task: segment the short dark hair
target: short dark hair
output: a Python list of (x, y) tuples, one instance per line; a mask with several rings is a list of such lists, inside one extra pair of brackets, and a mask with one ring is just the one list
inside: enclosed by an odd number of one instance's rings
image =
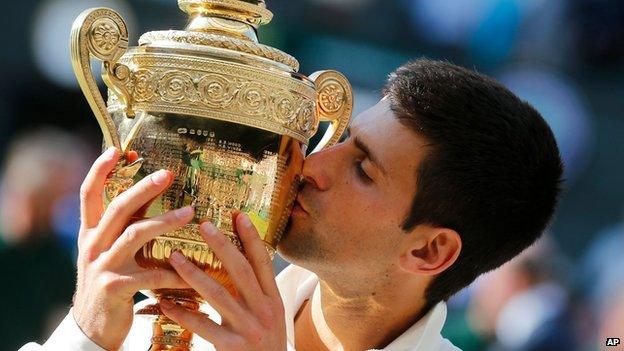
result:
[(559, 196), (563, 165), (552, 130), (537, 111), (494, 80), (470, 70), (446, 62), (420, 59), (402, 66), (389, 76), (384, 93), (390, 100), (392, 109), (401, 123), (414, 130), (430, 144), (430, 150), (418, 167), (416, 176), (417, 188), (410, 210), (403, 223), (403, 229), (407, 231), (420, 224), (426, 224), (449, 228), (458, 232), (462, 241), (462, 249), (457, 262), (434, 278), (424, 295), (430, 305), (445, 300), (469, 284), (481, 274), (496, 268), (516, 256), (539, 238), (552, 217)]

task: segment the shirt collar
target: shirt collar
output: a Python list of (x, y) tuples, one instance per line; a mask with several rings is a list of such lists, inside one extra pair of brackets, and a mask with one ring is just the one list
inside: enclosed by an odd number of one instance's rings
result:
[[(281, 272), (276, 278), (277, 284), (284, 304), (287, 332), (288, 348), (294, 350), (295, 341), (294, 334), (294, 319), (304, 301), (311, 297), (318, 283), (318, 277), (313, 273), (300, 267), (294, 265), (290, 265)], [(440, 302), (431, 309), (428, 313), (391, 343), (383, 349), (386, 350), (432, 350), (441, 340), (441, 331), (445, 321), (447, 312), (445, 303)]]

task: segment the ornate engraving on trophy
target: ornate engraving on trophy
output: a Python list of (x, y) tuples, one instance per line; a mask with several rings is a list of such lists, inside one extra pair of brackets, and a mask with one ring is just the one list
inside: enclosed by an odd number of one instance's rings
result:
[(91, 44), (101, 55), (108, 55), (116, 48), (120, 40), (119, 27), (111, 18), (102, 18), (95, 21), (91, 27)]
[(328, 113), (334, 113), (340, 110), (343, 104), (345, 92), (344, 90), (338, 82), (330, 82), (320, 91), (319, 95), (320, 107)]
[[(249, 68), (241, 69), (240, 65), (209, 59), (172, 58), (162, 55), (137, 53), (131, 60), (122, 59), (125, 65), (145, 67), (132, 73), (132, 77), (126, 81), (125, 89), (129, 92), (136, 109), (143, 109), (161, 112), (197, 114), (212, 118), (231, 120), (236, 119), (261, 126), (266, 130), (283, 131), (295, 137), (302, 136), (308, 138), (316, 132), (315, 110), (316, 106), (316, 96), (289, 79), (275, 77), (259, 70), (255, 72)], [(167, 63), (166, 68), (155, 67), (155, 60)], [(120, 99), (114, 99), (111, 104), (121, 109)], [(343, 105), (342, 100), (333, 100), (339, 110)], [(219, 117), (222, 111), (228, 112), (228, 118)], [(336, 91), (345, 91), (339, 85)]]

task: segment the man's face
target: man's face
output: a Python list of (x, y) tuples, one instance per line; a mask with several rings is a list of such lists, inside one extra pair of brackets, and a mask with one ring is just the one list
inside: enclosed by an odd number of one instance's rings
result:
[(349, 137), (343, 142), (333, 147), (311, 155), (305, 161), (303, 172), (306, 182), (298, 196), (298, 203), (293, 211), (290, 224), (279, 246), (280, 253), (289, 261), (320, 274), (353, 274), (359, 277), (383, 274), (395, 263), (407, 234), (400, 228), (410, 208), (415, 193), (417, 168), (426, 153), (425, 140), (407, 127), (401, 124), (390, 109), (389, 99), (383, 99), (378, 104), (356, 117), (351, 124)]

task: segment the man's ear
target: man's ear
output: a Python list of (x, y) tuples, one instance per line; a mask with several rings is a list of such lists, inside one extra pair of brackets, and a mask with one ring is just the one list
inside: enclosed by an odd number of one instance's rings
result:
[(461, 238), (456, 231), (448, 228), (433, 227), (425, 225), (419, 225), (411, 234), (418, 238), (407, 243), (399, 259), (399, 265), (405, 272), (422, 275), (436, 275), (448, 269), (458, 259), (462, 246)]

